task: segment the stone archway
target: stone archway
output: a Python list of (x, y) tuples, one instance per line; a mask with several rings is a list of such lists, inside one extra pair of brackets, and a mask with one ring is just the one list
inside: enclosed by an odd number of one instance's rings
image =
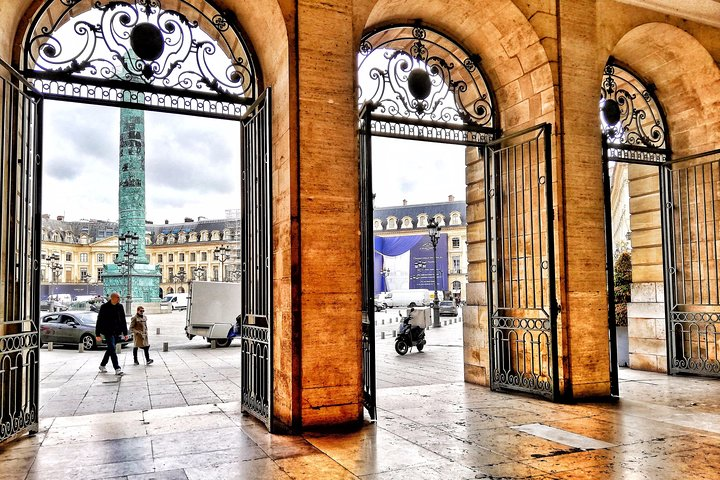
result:
[[(468, 21), (477, 11), (477, 5), (467, 1), (454, 2), (450, 9), (442, 2), (430, 2), (410, 0), (375, 1), (367, 15), (366, 30), (411, 19), (425, 22), (459, 39), (464, 47), (479, 55), (495, 97), (500, 127), (505, 134), (545, 122), (556, 125), (555, 83), (548, 55), (536, 31), (521, 11), (510, 1), (498, 0), (485, 3), (482, 8), (484, 21)], [(469, 270), (467, 292), (468, 303), (464, 308), (464, 375), (466, 381), (490, 386), (490, 353), (488, 349), (488, 323), (486, 299), (487, 266), (485, 260), (485, 224), (484, 163), (478, 155), (478, 148), (468, 148), (466, 152), (466, 167)], [(561, 177), (554, 174), (555, 183)]]
[[(641, 25), (625, 33), (611, 51), (612, 56), (630, 67), (655, 87), (655, 93), (666, 114), (669, 140), (674, 158), (717, 149), (720, 145), (720, 70), (709, 53), (693, 36), (677, 27), (663, 23), (654, 22)], [(661, 229), (660, 192), (657, 167), (629, 165), (628, 170), (630, 205), (629, 203), (633, 266), (632, 270), (633, 284), (632, 302), (628, 304), (629, 366), (635, 369), (666, 372), (668, 368), (666, 321), (664, 287), (663, 242)]]

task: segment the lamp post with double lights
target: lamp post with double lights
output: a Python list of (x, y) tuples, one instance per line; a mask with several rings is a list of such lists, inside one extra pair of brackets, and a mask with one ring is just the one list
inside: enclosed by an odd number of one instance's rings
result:
[(439, 302), (437, 285), (438, 283), (437, 277), (438, 273), (437, 268), (437, 246), (439, 238), (439, 233), (441, 229), (434, 218), (427, 223), (428, 234), (433, 247), (434, 265), (434, 288), (433, 311), (433, 329), (441, 326), (439, 315)]
[(175, 293), (179, 292), (178, 291), (177, 285), (178, 281), (181, 285), (185, 282), (186, 275), (184, 270), (180, 270), (177, 274), (174, 275), (172, 279), (174, 283), (175, 287)]
[(126, 313), (131, 313), (132, 291), (132, 269), (137, 261), (137, 251), (139, 236), (129, 231), (118, 237), (118, 241), (120, 248), (123, 251), (123, 255), (122, 259), (118, 258), (115, 263), (126, 271), (127, 278)]
[(59, 254), (54, 253), (46, 257), (47, 262), (48, 260), (49, 267), (51, 274), (51, 284), (53, 285), (52, 294), (57, 294), (57, 284), (59, 280), (59, 276), (62, 270), (62, 266), (59, 262), (60, 258)]
[(220, 245), (222, 246), (215, 248), (214, 252), (214, 259), (220, 261), (221, 264), (220, 281), (225, 281), (225, 272), (224, 265), (226, 261), (230, 258), (230, 254), (231, 248), (224, 245)]
[(206, 270), (204, 266), (198, 266), (196, 267), (192, 267), (193, 278), (194, 280), (199, 281), (204, 279), (206, 274)]

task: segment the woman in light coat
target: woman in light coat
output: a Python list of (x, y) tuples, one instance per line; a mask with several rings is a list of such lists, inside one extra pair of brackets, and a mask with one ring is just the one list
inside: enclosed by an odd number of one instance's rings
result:
[(136, 315), (131, 318), (130, 330), (133, 335), (134, 345), (133, 351), (134, 363), (135, 365), (139, 365), (138, 358), (138, 348), (142, 348), (144, 352), (147, 366), (153, 363), (153, 361), (149, 355), (149, 345), (148, 338), (147, 319), (144, 315), (144, 307), (138, 306)]

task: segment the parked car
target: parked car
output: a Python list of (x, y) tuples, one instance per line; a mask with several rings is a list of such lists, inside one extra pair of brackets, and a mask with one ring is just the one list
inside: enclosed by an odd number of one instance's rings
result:
[[(100, 346), (105, 346), (104, 342), (96, 343), (95, 330), (98, 313), (91, 311), (67, 311), (65, 312), (55, 312), (46, 314), (41, 317), (40, 326), (40, 341), (41, 345), (51, 342), (58, 344), (75, 345), (82, 343), (87, 351)], [(130, 342), (128, 340), (121, 342), (121, 346), (125, 346)]]
[(69, 309), (68, 306), (62, 304), (56, 301), (52, 300), (40, 300), (40, 311), (46, 311), (50, 312), (65, 311)]
[(458, 310), (456, 304), (452, 301), (439, 301), (439, 316), (458, 316)]

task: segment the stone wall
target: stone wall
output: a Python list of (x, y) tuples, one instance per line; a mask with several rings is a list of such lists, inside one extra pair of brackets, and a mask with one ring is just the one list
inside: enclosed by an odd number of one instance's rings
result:
[(631, 287), (631, 303), (627, 305), (630, 368), (640, 370), (662, 372), (667, 372), (666, 333), (666, 327), (663, 282), (634, 282)]

